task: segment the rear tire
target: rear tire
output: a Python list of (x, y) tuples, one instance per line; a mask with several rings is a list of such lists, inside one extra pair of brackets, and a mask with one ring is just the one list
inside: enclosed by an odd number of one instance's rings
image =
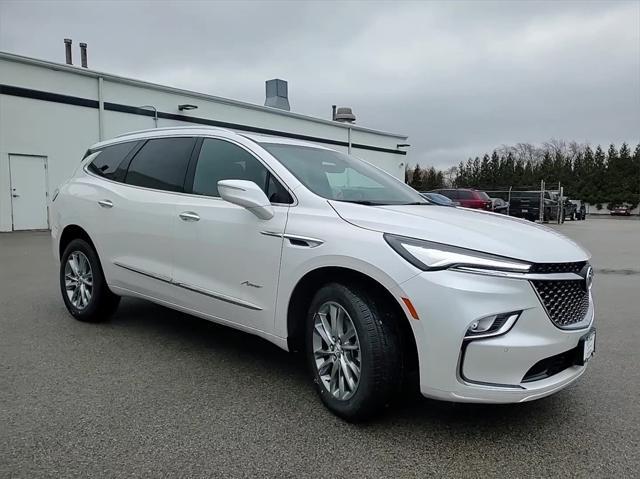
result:
[[(363, 290), (355, 286), (329, 282), (318, 291), (311, 302), (305, 323), (306, 358), (316, 390), (325, 406), (339, 417), (351, 422), (362, 421), (377, 413), (389, 403), (402, 384), (403, 363), (400, 333), (392, 317), (385, 312), (386, 308)], [(351, 332), (351, 326), (356, 332)]]
[(75, 239), (68, 244), (61, 258), (59, 276), (60, 288), (64, 303), (71, 315), (78, 320), (88, 322), (98, 322), (106, 320), (118, 307), (120, 297), (111, 292), (106, 283), (99, 259), (92, 246), (82, 239)]

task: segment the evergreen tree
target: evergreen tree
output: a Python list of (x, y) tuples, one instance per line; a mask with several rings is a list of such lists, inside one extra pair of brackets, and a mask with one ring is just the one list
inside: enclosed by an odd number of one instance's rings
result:
[(640, 202), (640, 143), (632, 153), (628, 144), (623, 143), (618, 150), (612, 143), (605, 152), (599, 144), (594, 151), (589, 145), (582, 145), (571, 141), (568, 146), (563, 140), (553, 140), (540, 147), (522, 143), (514, 147), (504, 146), (480, 157), (468, 158), (466, 162), (461, 161), (458, 166), (448, 169), (446, 175), (432, 167), (423, 170), (417, 164), (415, 169), (407, 169), (405, 177), (409, 183), (417, 189), (428, 190), (453, 185), (460, 188), (473, 187), (491, 191), (510, 187), (539, 189), (541, 179), (545, 181), (547, 189), (554, 189), (560, 181), (567, 196), (585, 201), (591, 204), (623, 203), (635, 208)]
[(416, 164), (416, 167), (414, 168), (410, 184), (414, 189), (420, 190), (422, 182), (423, 171), (422, 170), (419, 165), (420, 164)]

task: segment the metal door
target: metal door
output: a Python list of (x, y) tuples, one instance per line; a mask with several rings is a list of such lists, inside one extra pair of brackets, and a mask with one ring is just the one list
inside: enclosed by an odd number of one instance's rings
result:
[(47, 158), (40, 156), (19, 155), (9, 154), (10, 186), (13, 230), (24, 230), (49, 229), (48, 214)]

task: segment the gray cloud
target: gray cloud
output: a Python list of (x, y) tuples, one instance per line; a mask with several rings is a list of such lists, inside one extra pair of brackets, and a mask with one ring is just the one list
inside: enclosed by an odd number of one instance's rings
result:
[(16, 2), (0, 0), (0, 49), (55, 61), (63, 61), (62, 37), (88, 42), (91, 68), (262, 104), (265, 78), (280, 77), (289, 80), (292, 110), (326, 118), (333, 103), (353, 106), (361, 125), (410, 134), (411, 162), (445, 167), (505, 143), (526, 142), (538, 143), (553, 137), (600, 143), (638, 142), (640, 135), (640, 1), (604, 2), (352, 2), (93, 2)]

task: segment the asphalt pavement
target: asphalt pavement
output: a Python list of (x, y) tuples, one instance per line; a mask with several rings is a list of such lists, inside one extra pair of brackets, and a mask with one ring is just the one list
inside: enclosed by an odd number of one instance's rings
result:
[(327, 411), (315, 396), (300, 358), (282, 351), (262, 339), (139, 300), (125, 299), (113, 319), (103, 324), (83, 324), (68, 315), (61, 300), (48, 233), (0, 233), (0, 477), (418, 477), (639, 477), (640, 454), (640, 220), (596, 219), (554, 227), (585, 245), (593, 254), (598, 335), (596, 355), (580, 380), (554, 396), (530, 403), (494, 406), (445, 403), (409, 396), (376, 420), (362, 426), (345, 423)]

